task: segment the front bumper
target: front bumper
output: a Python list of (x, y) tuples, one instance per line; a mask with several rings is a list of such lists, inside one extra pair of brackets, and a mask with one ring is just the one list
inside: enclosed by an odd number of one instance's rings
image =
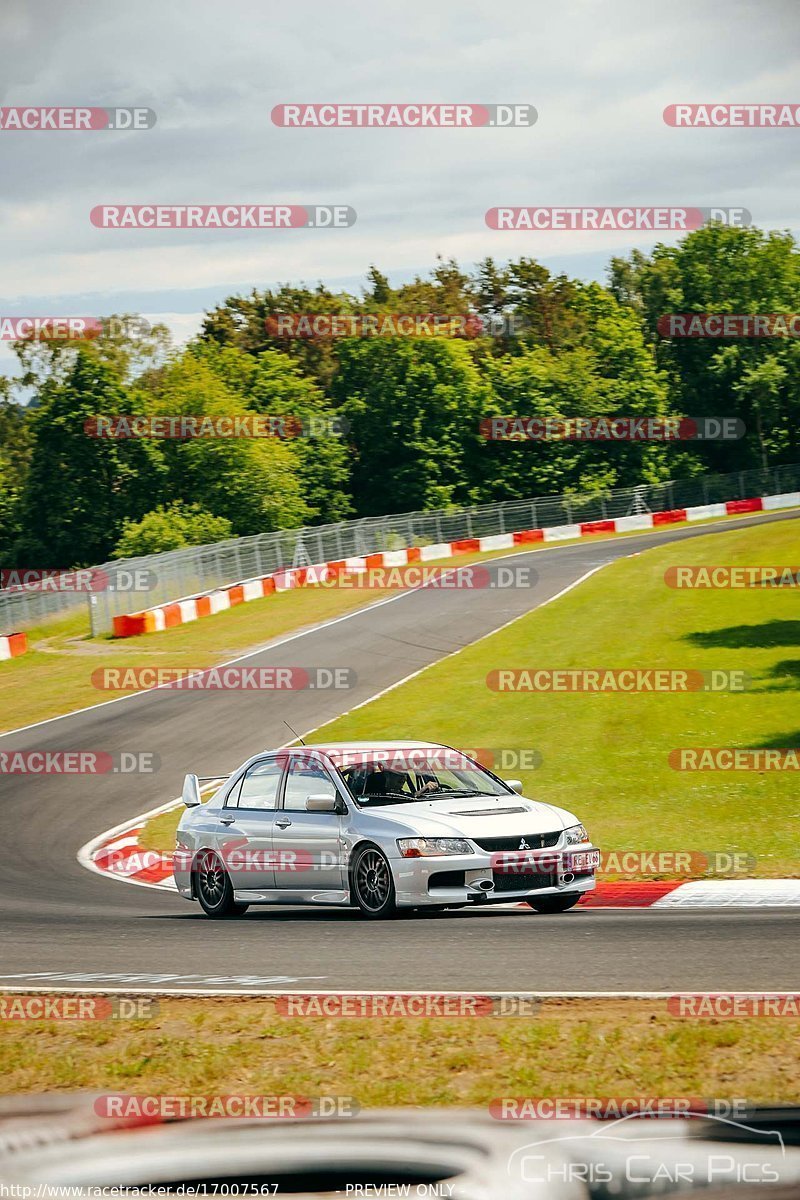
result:
[(578, 894), (595, 889), (595, 873), (599, 865), (599, 849), (593, 845), (583, 844), (565, 848), (533, 852), (529, 854), (477, 852), (473, 854), (405, 859), (397, 857), (391, 861), (395, 876), (397, 903), (404, 906), (507, 903), (533, 896)]

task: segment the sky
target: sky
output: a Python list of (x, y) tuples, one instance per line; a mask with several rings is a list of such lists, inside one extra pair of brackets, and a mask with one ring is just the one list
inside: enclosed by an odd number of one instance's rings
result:
[[(168, 323), (179, 340), (197, 331), (204, 311), (232, 294), (287, 283), (326, 284), (358, 293), (369, 265), (375, 262), (395, 284), (428, 272), (438, 254), (468, 267), (490, 254), (499, 262), (526, 254), (575, 277), (604, 280), (608, 258), (678, 236), (616, 232), (499, 232), (487, 228), (483, 214), (494, 205), (684, 205), (745, 207), (760, 227), (799, 229), (800, 129), (675, 129), (663, 121), (664, 106), (679, 102), (800, 102), (799, 0), (675, 0), (667, 5), (646, 0), (512, 0), (491, 4), (483, 0), (404, 0), (403, 4), (308, 0), (290, 5), (267, 0), (137, 0), (136, 5), (96, 5), (84, 0), (3, 0), (0, 12), (0, 105), (140, 105), (156, 111), (155, 127), (138, 131), (0, 132), (0, 316), (137, 312)], [(531, 129), (290, 129), (272, 124), (274, 104), (321, 101), (521, 103), (534, 104), (539, 118)], [(356, 209), (357, 223), (345, 229), (237, 230), (114, 230), (93, 227), (88, 214), (97, 203), (344, 203)], [(7, 343), (0, 343), (0, 370), (14, 370)]]

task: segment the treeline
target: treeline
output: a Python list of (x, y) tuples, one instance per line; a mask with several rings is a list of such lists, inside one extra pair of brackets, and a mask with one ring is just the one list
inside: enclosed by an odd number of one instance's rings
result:
[[(7, 563), (67, 567), (287, 527), (368, 515), (570, 492), (585, 492), (800, 460), (800, 354), (796, 337), (716, 340), (664, 338), (658, 320), (670, 313), (792, 313), (800, 311), (800, 255), (790, 234), (712, 226), (690, 233), (679, 245), (611, 260), (608, 287), (553, 275), (531, 258), (500, 266), (488, 258), (471, 273), (440, 259), (428, 277), (397, 288), (373, 266), (360, 296), (328, 289), (285, 286), (231, 298), (206, 315), (200, 335), (181, 351), (172, 348), (167, 330), (114, 323), (113, 330), (87, 343), (17, 343), (27, 407), (18, 404), (8, 380), (0, 404), (0, 554)], [(478, 429), (481, 418), (513, 415), (532, 417), (735, 416), (749, 431), (741, 441), (695, 443), (486, 442)], [(279, 439), (110, 440), (87, 437), (84, 424), (98, 415), (224, 416), (249, 414), (292, 417), (320, 428), (337, 417), (348, 431), (343, 436)], [(270, 317), (286, 314), (477, 314), (487, 331), (476, 336), (303, 338), (276, 336)]]

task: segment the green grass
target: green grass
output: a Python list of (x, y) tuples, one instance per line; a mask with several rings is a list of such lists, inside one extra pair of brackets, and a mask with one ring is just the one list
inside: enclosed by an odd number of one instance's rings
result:
[[(588, 826), (595, 841), (606, 850), (725, 852), (752, 856), (747, 876), (800, 876), (800, 861), (790, 832), (800, 813), (796, 774), (675, 772), (667, 763), (668, 751), (680, 746), (800, 747), (800, 620), (797, 591), (677, 591), (664, 585), (668, 565), (710, 562), (730, 564), (791, 564), (797, 562), (797, 525), (788, 521), (657, 548), (607, 566), (568, 595), (429, 669), (385, 696), (323, 727), (308, 739), (429, 739), (459, 746), (536, 748), (543, 762), (535, 772), (521, 772), (526, 794), (573, 810)], [(631, 667), (744, 670), (752, 686), (745, 693), (631, 694), (542, 694), (493, 692), (485, 684), (487, 673), (498, 668)], [(147, 848), (172, 851), (179, 809), (157, 817), (143, 832)]]
[(665, 1001), (615, 1000), (545, 1000), (535, 1017), (521, 1018), (482, 1017), (465, 1019), (291, 1018), (277, 1016), (270, 998), (162, 998), (159, 1014), (148, 1021), (64, 1022), (0, 1022), (0, 1094), (79, 1089), (123, 1091), (138, 1094), (249, 1094), (353, 1097), (361, 1106), (487, 1105), (501, 1096), (709, 1096), (760, 1103), (800, 1101), (800, 1022), (789, 1019), (686, 1020), (668, 1016)]

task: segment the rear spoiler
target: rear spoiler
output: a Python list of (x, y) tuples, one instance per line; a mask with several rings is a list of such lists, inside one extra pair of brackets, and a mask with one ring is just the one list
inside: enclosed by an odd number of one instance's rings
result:
[(195, 807), (201, 804), (201, 794), (200, 783), (221, 782), (228, 778), (231, 772), (226, 772), (215, 776), (199, 777), (194, 774), (186, 774), (182, 791), (182, 801), (187, 808)]

